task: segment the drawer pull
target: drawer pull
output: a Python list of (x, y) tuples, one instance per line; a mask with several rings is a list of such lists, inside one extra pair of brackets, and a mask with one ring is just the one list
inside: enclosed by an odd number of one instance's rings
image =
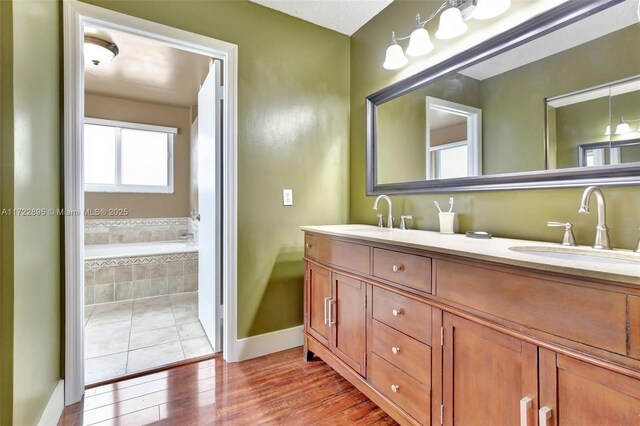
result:
[(398, 355), (399, 351), (400, 353), (400, 348), (395, 346), (391, 348), (391, 350), (394, 355)]
[(404, 313), (402, 309), (393, 309), (392, 311), (392, 315), (396, 317), (397, 317), (403, 314)]
[(391, 389), (394, 393), (398, 393), (399, 391), (399, 386), (394, 384), (391, 385)]
[(533, 403), (532, 399), (528, 397), (525, 397), (521, 399), (520, 404), (520, 425), (523, 426), (529, 426), (528, 423), (528, 412), (530, 408), (532, 408)]
[(546, 406), (543, 406), (539, 411), (539, 426), (548, 426), (549, 422), (547, 421), (551, 418), (552, 414), (552, 409)]
[(328, 297), (324, 299), (324, 321), (325, 325), (329, 325), (330, 320), (329, 319), (329, 310), (328, 304), (331, 299), (331, 297)]
[(404, 265), (395, 265), (395, 263), (392, 267), (393, 272), (397, 272), (405, 270)]

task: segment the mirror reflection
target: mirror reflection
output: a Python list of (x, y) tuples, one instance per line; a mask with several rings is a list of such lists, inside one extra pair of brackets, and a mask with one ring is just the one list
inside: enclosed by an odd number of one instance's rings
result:
[[(376, 159), (377, 184), (382, 184), (543, 171), (615, 166), (640, 162), (640, 77), (640, 55), (636, 53), (640, 40), (640, 28), (634, 15), (623, 13), (629, 2), (625, 2), (507, 52), (429, 83), (392, 100), (376, 105)], [(478, 120), (475, 129), (472, 124), (474, 115)]]

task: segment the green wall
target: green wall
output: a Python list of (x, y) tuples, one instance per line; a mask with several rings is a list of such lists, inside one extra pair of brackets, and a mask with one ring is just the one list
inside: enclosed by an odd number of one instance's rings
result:
[[(298, 226), (305, 224), (344, 223), (348, 217), (349, 85), (349, 41), (348, 37), (246, 1), (164, 1), (151, 4), (147, 1), (110, 1), (90, 0), (93, 4), (145, 19), (230, 42), (239, 45), (238, 90), (238, 339), (302, 324), (303, 236)], [(282, 188), (293, 188), (295, 206), (282, 207)]]
[[(2, 33), (2, 208), (57, 208), (61, 206), (60, 177), (61, 144), (60, 139), (59, 4), (54, 1), (20, 1), (2, 2), (0, 8)], [(61, 218), (53, 216), (37, 217), (3, 215), (2, 220), (2, 375), (2, 424), (35, 425), (60, 378), (61, 352)]]
[[(374, 197), (366, 197), (365, 166), (365, 97), (409, 75), (407, 70), (391, 71), (385, 70), (381, 67), (390, 31), (410, 31), (413, 17), (417, 11), (425, 16), (440, 3), (431, 1), (395, 1), (351, 37), (351, 115), (350, 198), (350, 222), (375, 224), (375, 213), (372, 208)], [(548, 220), (570, 221), (575, 224), (575, 232), (580, 244), (592, 244), (595, 231), (596, 215), (585, 216), (577, 214), (582, 188), (571, 189), (510, 191), (452, 194), (456, 199), (455, 210), (458, 214), (459, 231), (482, 230), (493, 232), (496, 236), (551, 241), (561, 241), (561, 231), (545, 227)], [(636, 187), (621, 188), (604, 188), (608, 204), (608, 218), (612, 241), (616, 247), (633, 248), (640, 233), (640, 189)], [(404, 214), (413, 214), (416, 219), (413, 225), (420, 229), (438, 230), (438, 221), (433, 200), (446, 201), (449, 194), (430, 195), (393, 196), (395, 217)], [(520, 156), (515, 143), (511, 149), (503, 151), (504, 164), (509, 164)], [(407, 69), (417, 71), (421, 60), (412, 59)], [(447, 49), (447, 43), (432, 38), (437, 49)], [(599, 62), (572, 66), (585, 69), (599, 66)], [(429, 30), (433, 35), (435, 28), (429, 23)], [(561, 69), (558, 74), (572, 75)], [(601, 64), (609, 68), (613, 64)], [(540, 114), (545, 110), (540, 106)]]

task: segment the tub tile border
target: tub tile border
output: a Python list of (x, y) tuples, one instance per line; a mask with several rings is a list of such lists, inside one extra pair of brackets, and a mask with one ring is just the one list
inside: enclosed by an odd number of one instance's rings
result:
[(117, 219), (93, 219), (85, 220), (85, 228), (116, 227), (147, 226), (165, 226), (169, 225), (188, 226), (189, 222), (189, 217), (177, 217), (175, 218), (139, 218)]
[(112, 258), (89, 260), (84, 262), (85, 269), (96, 269), (123, 266), (127, 266), (165, 262), (174, 262), (194, 260), (198, 260), (198, 252), (191, 252), (189, 253), (177, 253), (160, 255), (144, 256), (136, 256)]

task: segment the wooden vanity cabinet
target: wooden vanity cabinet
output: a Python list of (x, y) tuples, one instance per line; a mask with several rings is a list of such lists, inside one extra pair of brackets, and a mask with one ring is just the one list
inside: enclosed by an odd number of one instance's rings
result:
[(305, 343), (307, 357), (317, 354), (401, 424), (420, 425), (622, 426), (640, 424), (640, 289), (627, 285), (488, 262), (353, 239), (306, 234)]
[(316, 265), (309, 263), (307, 267), (307, 284), (305, 288), (306, 297), (305, 304), (306, 310), (305, 331), (328, 349), (355, 371), (364, 376), (365, 372), (366, 342), (366, 285), (361, 281), (335, 273)]

